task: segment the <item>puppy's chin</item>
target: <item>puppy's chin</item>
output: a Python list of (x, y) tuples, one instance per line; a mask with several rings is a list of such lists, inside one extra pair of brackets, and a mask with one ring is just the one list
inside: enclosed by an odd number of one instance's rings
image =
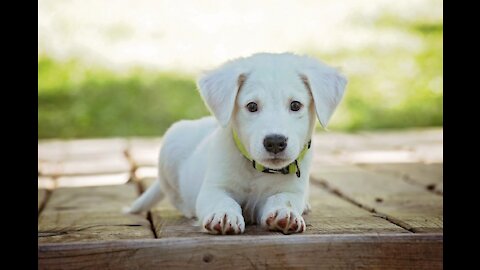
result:
[(284, 158), (268, 158), (260, 160), (260, 163), (268, 168), (273, 169), (281, 169), (285, 167), (294, 161), (295, 160), (292, 160)]

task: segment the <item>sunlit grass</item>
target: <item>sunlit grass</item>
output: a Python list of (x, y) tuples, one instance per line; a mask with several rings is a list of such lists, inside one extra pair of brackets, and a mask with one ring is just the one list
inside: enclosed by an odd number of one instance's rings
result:
[(180, 119), (192, 119), (208, 113), (196, 90), (195, 81), (191, 78), (176, 74), (157, 74), (142, 70), (138, 70), (122, 75), (105, 70), (89, 69), (77, 62), (58, 63), (42, 56), (39, 61), (38, 117), (39, 125), (38, 132), (39, 138), (61, 137), (65, 138), (76, 137), (136, 136), (158, 136), (164, 133), (170, 124)]

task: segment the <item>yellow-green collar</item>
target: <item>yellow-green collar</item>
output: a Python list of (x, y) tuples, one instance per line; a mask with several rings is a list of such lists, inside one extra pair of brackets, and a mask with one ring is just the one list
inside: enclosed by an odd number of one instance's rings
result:
[(237, 133), (232, 129), (233, 134), (233, 138), (237, 147), (242, 154), (245, 158), (252, 162), (253, 167), (258, 171), (266, 173), (275, 173), (288, 174), (295, 173), (300, 178), (300, 171), (298, 163), (303, 159), (306, 153), (311, 146), (311, 140), (306, 144), (295, 161), (291, 163), (285, 167), (280, 169), (271, 169), (264, 166), (260, 164), (253, 160), (238, 137)]

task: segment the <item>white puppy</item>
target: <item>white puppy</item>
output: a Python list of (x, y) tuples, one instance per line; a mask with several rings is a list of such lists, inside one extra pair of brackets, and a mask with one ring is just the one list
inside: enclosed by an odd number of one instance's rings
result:
[(131, 206), (130, 213), (136, 213), (147, 210), (167, 195), (173, 204), (187, 217), (197, 217), (205, 231), (214, 234), (238, 234), (244, 232), (245, 224), (261, 224), (265, 229), (280, 231), (286, 234), (306, 231), (302, 213), (308, 209), (309, 169), (313, 152), (309, 147), (317, 116), (322, 126), (326, 127), (331, 116), (341, 99), (347, 82), (336, 70), (311, 58), (288, 53), (280, 54), (259, 53), (252, 56), (231, 61), (203, 76), (198, 83), (201, 95), (214, 116), (191, 121), (181, 121), (172, 125), (165, 135), (159, 158), (159, 179)]

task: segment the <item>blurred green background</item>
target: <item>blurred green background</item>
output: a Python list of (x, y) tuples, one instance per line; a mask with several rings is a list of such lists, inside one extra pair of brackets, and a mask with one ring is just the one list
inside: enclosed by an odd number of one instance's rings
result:
[[(85, 61), (75, 55), (61, 58), (54, 57), (47, 52), (39, 50), (38, 69), (38, 138), (68, 138), (130, 136), (161, 136), (172, 123), (181, 119), (193, 119), (209, 114), (196, 90), (195, 77), (191, 72), (171, 71), (160, 71), (140, 65), (120, 71)], [(440, 126), (443, 122), (443, 26), (442, 19), (417, 16), (405, 18), (391, 12), (386, 12), (369, 20), (360, 20), (354, 17), (349, 20), (355, 24), (374, 29), (393, 31), (399, 39), (405, 37), (415, 41), (415, 49), (399, 46), (361, 46), (341, 49), (323, 53), (315, 48), (305, 47), (298, 51), (317, 57), (332, 65), (342, 67), (349, 80), (346, 94), (331, 122), (330, 130), (355, 132), (361, 130)]]

